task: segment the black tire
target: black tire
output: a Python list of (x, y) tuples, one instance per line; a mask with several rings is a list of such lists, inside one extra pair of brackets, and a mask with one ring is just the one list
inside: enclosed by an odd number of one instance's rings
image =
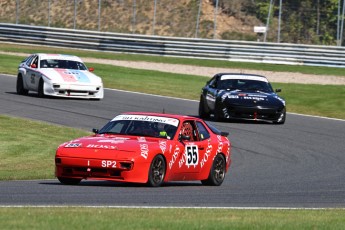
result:
[(226, 162), (224, 156), (221, 154), (217, 154), (215, 158), (214, 159), (209, 175), (207, 179), (201, 181), (203, 185), (218, 186), (220, 186), (223, 182), (225, 177), (226, 169)]
[(151, 187), (158, 187), (163, 183), (166, 171), (166, 164), (164, 159), (162, 155), (159, 155), (155, 156), (151, 163), (150, 168), (148, 174), (148, 180), (147, 184)]
[(44, 90), (44, 81), (41, 77), (39, 81), (38, 92), (38, 97), (42, 98), (45, 97)]
[(76, 185), (80, 183), (81, 179), (69, 178), (61, 177), (57, 177), (59, 181), (63, 184), (70, 185)]
[(284, 109), (283, 112), (283, 116), (276, 121), (272, 122), (275, 124), (281, 125), (285, 123), (286, 117), (286, 109)]
[(41, 78), (38, 84), (38, 97), (43, 97), (41, 98), (45, 97), (44, 92), (44, 82), (43, 78)]
[(203, 96), (200, 97), (199, 108), (199, 117), (202, 118), (207, 118), (209, 117), (209, 113), (205, 111), (205, 102)]
[(216, 102), (214, 112), (214, 120), (217, 121), (222, 121), (224, 118), (222, 109), (222, 105), (218, 102)]
[(27, 91), (24, 87), (22, 75), (19, 74), (17, 78), (16, 86), (16, 90), (17, 94), (22, 95), (28, 95), (28, 89)]

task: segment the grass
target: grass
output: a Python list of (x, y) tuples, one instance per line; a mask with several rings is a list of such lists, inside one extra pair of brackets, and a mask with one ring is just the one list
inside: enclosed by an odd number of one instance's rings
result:
[(315, 85), (293, 84), (277, 83), (273, 83), (273, 88), (280, 88), (284, 90), (278, 94), (285, 98), (287, 102), (287, 111), (296, 113), (328, 117), (332, 118), (345, 119), (345, 87), (342, 85)]
[(90, 133), (76, 129), (59, 126), (55, 126), (30, 120), (28, 120), (0, 115), (0, 180), (36, 179), (41, 179), (54, 178), (54, 158), (56, 148), (62, 143), (81, 136), (89, 135)]
[(209, 229), (293, 229), (343, 229), (345, 222), (345, 210), (338, 209), (318, 210), (239, 210), (217, 209), (185, 209), (181, 208), (165, 209), (109, 208), (71, 207), (52, 207), (48, 208), (40, 207), (36, 208), (25, 207), (21, 208), (0, 208), (0, 223), (2, 223), (2, 229), (110, 229)]

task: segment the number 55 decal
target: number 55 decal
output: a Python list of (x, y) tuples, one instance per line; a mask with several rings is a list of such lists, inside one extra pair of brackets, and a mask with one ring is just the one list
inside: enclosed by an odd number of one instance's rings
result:
[(186, 148), (185, 152), (186, 158), (186, 165), (189, 167), (191, 165), (195, 166), (198, 165), (199, 158), (199, 154), (197, 145), (187, 145)]

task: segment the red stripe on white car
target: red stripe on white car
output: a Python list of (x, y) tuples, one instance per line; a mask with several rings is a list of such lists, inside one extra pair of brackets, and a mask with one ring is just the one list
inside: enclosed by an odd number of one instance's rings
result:
[(69, 72), (64, 69), (62, 69), (54, 68), (54, 70), (58, 72), (58, 74), (62, 77), (65, 82), (77, 82), (77, 80), (74, 75), (67, 73)]

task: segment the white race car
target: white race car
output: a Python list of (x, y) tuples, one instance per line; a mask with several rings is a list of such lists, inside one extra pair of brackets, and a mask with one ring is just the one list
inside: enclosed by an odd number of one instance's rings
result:
[(21, 95), (27, 95), (29, 91), (33, 91), (37, 92), (39, 97), (50, 96), (94, 99), (99, 100), (103, 98), (104, 94), (103, 84), (101, 78), (92, 73), (93, 69), (92, 68), (88, 69), (80, 58), (76, 56), (59, 54), (48, 54), (38, 53), (31, 55), (22, 61), (18, 68), (18, 72), (16, 88), (17, 93)]

